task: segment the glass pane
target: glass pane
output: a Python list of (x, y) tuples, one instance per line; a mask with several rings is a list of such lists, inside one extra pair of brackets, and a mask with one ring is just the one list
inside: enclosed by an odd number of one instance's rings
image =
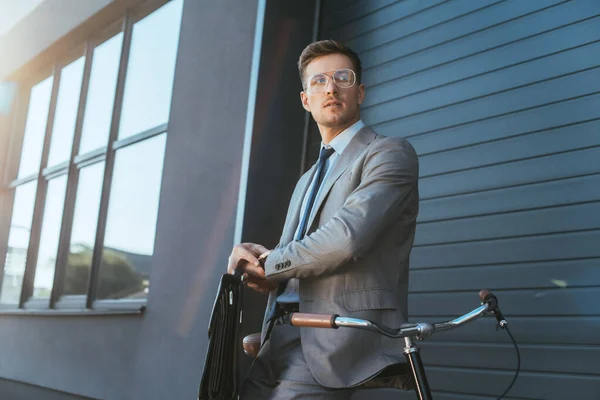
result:
[(52, 166), (69, 160), (70, 158), (77, 114), (83, 75), (84, 63), (85, 58), (81, 57), (76, 61), (63, 68), (61, 74), (57, 99), (57, 103), (52, 132), (52, 136), (47, 166)]
[(150, 139), (117, 151), (107, 220), (98, 294), (98, 299), (121, 298), (145, 298), (148, 291), (148, 281), (152, 259), (161, 182), (166, 134), (162, 134)]
[(35, 273), (33, 297), (49, 297), (52, 289), (62, 221), (67, 181), (67, 175), (63, 175), (49, 181), (46, 197), (46, 202), (44, 210), (36, 270)]
[(123, 36), (122, 32), (94, 49), (93, 58), (84, 119), (79, 155), (107, 145), (113, 109)]
[(30, 94), (30, 98), (20, 162), (18, 177), (19, 178), (35, 174), (39, 171), (48, 116), (53, 81), (53, 77), (49, 77), (32, 88)]
[(98, 218), (103, 181), (105, 163), (101, 162), (84, 168), (80, 171), (70, 244), (70, 253), (68, 259), (63, 295), (82, 295), (87, 294), (89, 277), (92, 261)]
[(10, 113), (16, 92), (17, 87), (16, 83), (12, 82), (0, 82), (0, 115), (7, 115)]
[(167, 122), (169, 118), (172, 88), (179, 35), (182, 4), (182, 0), (176, 0), (170, 2), (134, 25), (132, 41), (127, 72), (119, 133), (119, 140), (144, 131)]
[(37, 191), (37, 181), (33, 181), (16, 188), (9, 236), (7, 253), (4, 268), (4, 277), (2, 281), (2, 287), (0, 291), (0, 303), (18, 304), (25, 270), (26, 258), (29, 244), (30, 232), (33, 216), (36, 191)]

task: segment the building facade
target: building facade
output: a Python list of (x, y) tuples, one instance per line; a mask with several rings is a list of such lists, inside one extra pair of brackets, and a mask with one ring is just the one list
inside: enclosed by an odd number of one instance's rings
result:
[[(275, 246), (296, 179), (316, 160), (320, 138), (312, 120), (299, 104), (300, 85), (296, 63), (301, 50), (313, 39), (333, 38), (346, 42), (361, 55), (366, 96), (361, 117), (379, 133), (408, 138), (420, 159), (420, 213), (411, 264), (409, 313), (412, 321), (436, 321), (455, 317), (479, 305), (478, 290), (489, 287), (496, 293), (521, 352), (521, 372), (507, 399), (600, 399), (600, 129), (600, 3), (592, 0), (395, 0), (238, 1), (170, 0), (99, 0), (92, 2), (45, 0), (0, 37), (0, 304), (0, 399), (196, 399), (207, 343), (207, 327), (217, 285), (233, 243), (249, 241)], [(485, 318), (420, 344), (435, 399), (495, 399), (508, 387), (516, 367), (516, 354), (506, 332), (496, 330), (493, 318)], [(260, 329), (265, 298), (249, 292), (244, 307), (244, 334)], [(415, 394), (376, 390), (359, 392), (355, 398), (414, 399)], [(242, 374), (251, 360), (242, 359), (238, 368)]]

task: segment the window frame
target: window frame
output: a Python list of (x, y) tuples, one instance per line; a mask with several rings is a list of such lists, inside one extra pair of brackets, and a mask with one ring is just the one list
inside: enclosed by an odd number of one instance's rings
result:
[[(37, 73), (21, 80), (10, 113), (1, 129), (6, 130), (5, 162), (0, 164), (0, 261), (0, 291), (2, 284), (16, 187), (37, 179), (37, 188), (23, 280), (18, 304), (0, 304), (0, 314), (46, 315), (51, 314), (104, 314), (143, 313), (148, 299), (97, 299), (99, 279), (114, 169), (116, 151), (167, 132), (168, 122), (122, 139), (118, 138), (134, 24), (173, 0), (154, 0), (127, 9), (122, 15), (108, 24), (99, 32), (86, 38), (81, 43), (55, 59), (51, 65), (39, 69)], [(80, 170), (101, 161), (105, 163), (97, 225), (87, 291), (86, 295), (63, 295), (70, 244)], [(81, 141), (85, 111), (95, 48), (121, 32), (123, 35), (107, 146), (78, 155)], [(62, 68), (81, 57), (85, 57), (83, 74), (72, 145), (69, 161), (50, 167), (46, 167), (49, 152)], [(33, 297), (34, 283), (47, 189), (49, 180), (67, 174), (67, 182), (53, 282), (50, 297)], [(17, 177), (24, 137), (31, 88), (50, 76), (54, 76), (40, 166), (37, 173), (21, 178)]]

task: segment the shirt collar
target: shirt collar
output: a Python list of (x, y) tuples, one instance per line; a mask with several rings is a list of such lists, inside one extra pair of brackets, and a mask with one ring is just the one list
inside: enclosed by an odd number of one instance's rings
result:
[[(353, 138), (365, 125), (363, 121), (360, 120), (355, 123), (343, 131), (334, 138), (333, 138), (329, 144), (335, 151), (340, 156)], [(321, 149), (325, 146), (321, 143)]]

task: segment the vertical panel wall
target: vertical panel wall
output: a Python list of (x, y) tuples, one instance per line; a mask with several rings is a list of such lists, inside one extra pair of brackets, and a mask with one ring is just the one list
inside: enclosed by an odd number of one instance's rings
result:
[[(478, 289), (493, 288), (521, 348), (522, 371), (508, 398), (562, 400), (573, 397), (592, 400), (600, 397), (600, 229), (600, 3), (594, 1), (402, 0), (325, 0), (322, 11), (320, 37), (343, 40), (361, 54), (367, 91), (361, 116), (381, 134), (407, 137), (420, 155), (421, 208), (411, 266), (409, 307), (412, 320), (437, 321), (459, 315), (478, 305)], [(461, 329), (440, 335), (423, 345), (423, 354), (436, 399), (495, 399), (507, 388), (516, 368), (516, 355), (506, 333), (496, 331), (494, 320), (487, 317)], [(388, 399), (391, 394), (381, 391), (377, 394)], [(398, 398), (416, 398), (412, 392)], [(364, 392), (360, 399), (374, 395)]]

